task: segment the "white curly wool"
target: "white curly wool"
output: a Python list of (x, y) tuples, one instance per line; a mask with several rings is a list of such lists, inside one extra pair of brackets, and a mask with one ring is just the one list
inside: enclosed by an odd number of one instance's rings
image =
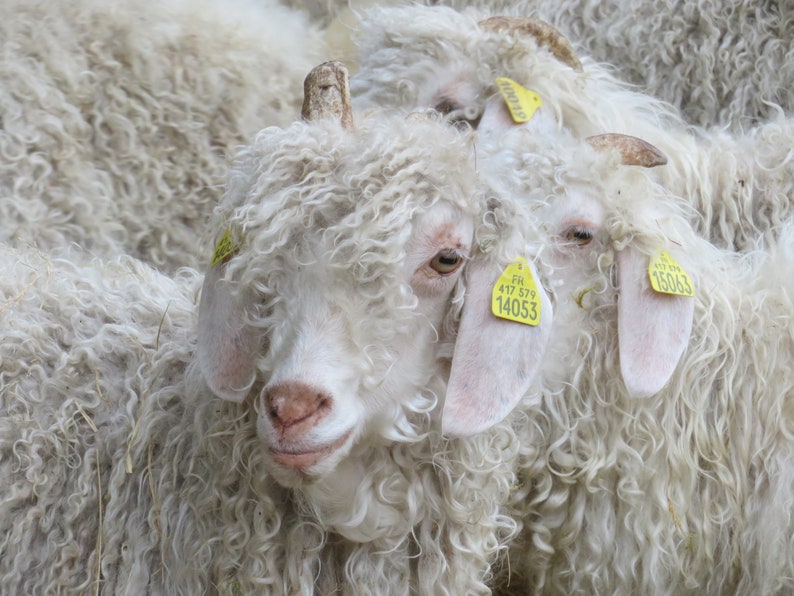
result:
[(581, 70), (576, 70), (574, 61), (554, 57), (553, 44), (516, 29), (490, 30), (483, 20), (498, 10), (460, 12), (445, 6), (378, 7), (363, 13), (357, 35), (361, 66), (351, 82), (355, 105), (360, 111), (377, 105), (408, 109), (435, 108), (454, 121), (465, 121), (477, 128), (487, 103), (497, 94), (496, 77), (508, 77), (540, 96), (541, 103), (536, 119), (543, 118), (548, 124), (537, 132), (552, 138), (564, 129), (581, 138), (604, 133), (622, 133), (643, 138), (662, 150), (669, 159), (668, 166), (652, 173), (672, 194), (685, 197), (698, 209), (692, 220), (703, 235), (719, 246), (750, 250), (761, 240), (774, 240), (778, 223), (790, 217), (791, 171), (791, 122), (773, 109), (769, 120), (743, 132), (730, 133), (719, 128), (697, 128), (686, 125), (677, 107), (640, 91), (619, 78), (622, 73), (587, 56), (580, 56)]
[[(774, 116), (778, 105), (788, 112), (794, 109), (794, 69), (790, 58), (794, 50), (794, 35), (788, 24), (794, 16), (789, 3), (749, 3), (744, 0), (700, 0), (651, 2), (645, 0), (424, 0), (417, 4), (450, 7), (462, 12), (540, 18), (562, 31), (580, 52), (603, 64), (637, 89), (670, 103), (680, 109), (687, 122), (701, 126), (724, 126), (734, 131), (744, 131)], [(372, 7), (404, 6), (418, 3), (401, 0), (284, 0), (288, 4), (306, 9), (324, 24), (326, 37), (333, 48), (335, 57), (354, 63), (358, 58), (351, 38), (367, 34), (368, 25), (361, 25), (357, 17)]]
[(676, 131), (685, 130), (685, 124), (673, 106), (630, 87), (609, 68), (585, 57), (555, 55), (550, 38), (544, 42), (527, 32), (503, 23), (501, 28), (483, 24), (489, 13), (472, 11), (460, 12), (445, 6), (402, 6), (398, 7), (375, 7), (363, 13), (355, 37), (359, 50), (360, 67), (351, 80), (354, 105), (358, 110), (384, 106), (407, 109), (434, 107), (455, 121), (465, 120), (476, 126), (488, 100), (497, 92), (496, 78), (509, 77), (540, 96), (543, 110), (554, 122), (580, 136), (619, 131), (644, 137), (662, 127)]
[[(520, 443), (519, 489), (511, 494), (512, 511), (524, 528), (505, 559), (494, 589), (499, 594), (789, 594), (794, 588), (794, 374), (794, 260), (794, 223), (785, 224), (774, 247), (742, 254), (715, 248), (691, 229), (691, 206), (669, 195), (641, 167), (621, 165), (615, 152), (597, 152), (581, 141), (559, 138), (552, 147), (524, 126), (502, 134), (492, 157), (480, 159), (481, 172), (497, 187), (523, 201), (548, 239), (544, 256), (556, 297), (555, 322), (542, 370), (543, 394), (523, 400), (514, 419)], [(652, 262), (664, 249), (689, 276), (674, 278), (668, 285), (694, 289), (694, 297), (661, 294), (651, 290)]]
[(197, 318), (191, 313), (200, 277), (186, 268), (174, 282), (132, 259), (76, 265), (26, 249), (3, 248), (0, 294), (0, 327), (8, 331), (0, 347), (0, 583), (12, 593), (99, 592), (105, 594), (293, 593), (408, 594), (486, 594), (492, 563), (517, 526), (503, 511), (512, 486), (518, 443), (506, 421), (470, 438), (451, 439), (441, 436), (435, 407), (444, 394), (449, 375), (487, 383), (488, 396), (500, 397), (502, 385), (531, 376), (522, 361), (541, 355), (552, 313), (545, 298), (540, 326), (483, 323), (474, 339), (503, 348), (500, 359), (470, 359), (455, 372), (459, 348), (467, 333), (458, 322), (486, 317), (461, 302), (483, 271), (498, 270), (518, 253), (531, 261), (535, 244), (522, 236), (521, 213), (508, 201), (490, 200), (477, 186), (471, 135), (425, 118), (371, 116), (347, 131), (332, 119), (264, 130), (237, 156), (226, 194), (212, 221), (209, 234), (218, 245), (204, 281)]
[(794, 33), (789, 25), (794, 15), (789, 3), (749, 3), (743, 0), (649, 2), (645, 0), (612, 0), (593, 2), (586, 0), (498, 0), (476, 1), (441, 0), (441, 4), (467, 9), (475, 7), (493, 14), (518, 15), (542, 18), (561, 30), (580, 48), (595, 59), (613, 66), (622, 78), (648, 93), (680, 108), (687, 121), (702, 126), (718, 125), (741, 131), (773, 116), (777, 105), (789, 113), (794, 107), (794, 69), (791, 59), (794, 48)]
[(303, 16), (278, 5), (249, 0), (220, 1), (212, 0), (148, 2), (137, 0), (67, 0), (63, 2), (12, 0), (0, 7), (0, 153), (0, 241), (62, 251), (73, 243), (96, 255), (132, 254), (168, 272), (182, 265), (197, 265), (198, 241), (205, 223), (221, 195), (225, 172), (232, 153), (264, 126), (290, 124), (299, 113), (304, 75), (324, 54), (320, 35)]
[[(174, 281), (127, 256), (108, 263), (97, 262), (79, 266), (30, 249), (13, 249), (3, 244), (0, 291), (0, 326), (3, 338), (0, 348), (0, 497), (0, 576), (4, 593), (23, 594), (79, 592), (92, 594), (99, 584), (105, 593), (126, 593), (117, 589), (119, 576), (146, 561), (135, 561), (138, 549), (156, 544), (157, 535), (144, 526), (152, 508), (136, 509), (137, 490), (147, 490), (146, 459), (129, 459), (141, 407), (158, 386), (176, 383), (192, 349), (189, 334), (198, 275), (185, 271)], [(127, 593), (147, 593), (145, 580), (129, 583)], [(138, 533), (122, 531), (128, 517), (138, 525)]]
[(673, 193), (686, 198), (698, 212), (692, 221), (702, 233), (718, 246), (743, 251), (774, 243), (782, 223), (794, 217), (791, 198), (794, 194), (794, 153), (790, 150), (794, 136), (794, 118), (781, 114), (742, 133), (732, 133), (716, 129), (706, 130), (695, 130), (689, 139), (682, 138), (671, 159), (672, 168), (660, 168), (656, 178)]

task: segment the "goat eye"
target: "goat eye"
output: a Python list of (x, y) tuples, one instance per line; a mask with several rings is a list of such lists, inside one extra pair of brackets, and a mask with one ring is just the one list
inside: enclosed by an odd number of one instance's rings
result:
[(446, 117), (448, 121), (452, 126), (457, 128), (466, 127), (473, 129), (477, 129), (482, 115), (477, 113), (473, 107), (465, 107), (448, 98), (444, 98), (433, 107), (437, 112)]
[(429, 265), (433, 270), (442, 275), (450, 274), (459, 268), (463, 262), (462, 256), (451, 250), (442, 250), (433, 257), (429, 263)]
[(593, 231), (583, 226), (575, 225), (568, 228), (563, 235), (566, 241), (570, 242), (579, 246), (584, 246), (590, 243), (594, 236)]
[(460, 109), (458, 105), (457, 107), (453, 102), (446, 98), (443, 98), (434, 108), (436, 111), (445, 116), (449, 115), (453, 111)]

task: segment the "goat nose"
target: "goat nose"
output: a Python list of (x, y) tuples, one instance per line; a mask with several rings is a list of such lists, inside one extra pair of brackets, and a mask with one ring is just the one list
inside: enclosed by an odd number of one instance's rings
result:
[(288, 382), (276, 384), (264, 391), (264, 404), (268, 415), (274, 426), (284, 429), (291, 427), (303, 422), (307, 423), (306, 426), (313, 426), (331, 406), (331, 398), (323, 391), (301, 382)]

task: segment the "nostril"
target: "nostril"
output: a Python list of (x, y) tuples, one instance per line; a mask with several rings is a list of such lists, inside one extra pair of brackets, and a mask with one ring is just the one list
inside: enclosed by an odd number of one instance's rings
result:
[(327, 394), (301, 382), (278, 383), (267, 389), (264, 394), (265, 408), (275, 427), (287, 428), (302, 422), (313, 422), (317, 420), (329, 409), (332, 400)]
[[(272, 399), (265, 398), (270, 405), (268, 412), (269, 416), (273, 419), (278, 419), (279, 415), (279, 409), (278, 405), (274, 404)], [(278, 398), (275, 399), (278, 400)]]

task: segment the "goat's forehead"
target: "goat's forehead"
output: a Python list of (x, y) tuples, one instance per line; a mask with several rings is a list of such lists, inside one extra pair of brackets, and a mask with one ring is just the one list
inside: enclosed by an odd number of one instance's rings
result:
[(286, 131), (262, 135), (241, 169), (239, 191), (229, 192), (223, 207), (223, 221), (239, 242), (249, 258), (262, 262), (283, 258), (297, 262), (319, 252), (330, 255), (336, 263), (360, 263), (364, 254), (398, 259), (417, 217), (436, 205), (448, 202), (452, 209), (474, 219), (481, 210), (483, 199), (474, 167), (472, 146), (469, 137), (439, 123), (407, 120), (403, 117), (361, 122), (352, 134), (326, 123), (297, 125)]
[[(559, 66), (559, 61), (546, 50), (539, 50), (538, 39), (528, 34), (523, 36), (501, 32), (484, 32), (470, 24), (468, 31), (462, 32), (449, 27), (443, 30), (430, 30), (404, 36), (397, 44), (393, 41), (384, 42), (384, 48), (389, 51), (392, 72), (407, 71), (417, 71), (434, 67), (447, 68), (455, 67), (460, 73), (467, 73), (470, 78), (488, 77), (482, 83), (492, 83), (492, 76), (509, 76), (520, 80), (532, 74), (533, 68), (549, 65)], [(368, 56), (362, 57), (362, 66), (366, 69)], [(400, 54), (393, 53), (396, 48)]]
[(276, 207), (270, 211), (275, 225), (281, 225), (282, 214), (292, 211), (300, 213), (303, 220), (316, 219), (321, 226), (346, 228), (352, 220), (361, 219), (360, 225), (391, 227), (401, 225), (438, 202), (446, 202), (464, 212), (474, 213), (479, 207), (480, 200), (477, 179), (468, 166), (468, 152), (440, 144), (436, 147), (367, 147), (361, 152), (346, 156), (335, 164), (333, 173), (321, 177), (313, 172), (303, 173), (279, 189), (278, 182), (271, 192), (262, 197), (263, 203), (272, 202)]
[(418, 202), (409, 197), (395, 197), (390, 201), (353, 203), (346, 201), (343, 206), (334, 206), (331, 201), (322, 201), (308, 209), (280, 210), (268, 224), (257, 230), (248, 227), (249, 236), (241, 247), (240, 262), (247, 263), (246, 268), (262, 271), (288, 271), (305, 270), (307, 274), (324, 276), (323, 270), (347, 271), (342, 275), (364, 280), (383, 279), (402, 276), (405, 270), (432, 256), (431, 251), (443, 248), (468, 250), (473, 233), (474, 217), (461, 206), (437, 196), (433, 200)]
[(441, 248), (456, 249), (469, 251), (474, 231), (474, 218), (456, 206), (447, 202), (440, 201), (416, 216), (413, 223), (411, 235), (407, 252), (419, 259), (425, 253), (435, 252)]
[[(316, 232), (344, 237), (397, 231), (410, 228), (415, 223), (424, 221), (427, 226), (436, 218), (451, 217), (453, 213), (473, 217), (480, 207), (480, 199), (476, 186), (454, 179), (454, 175), (448, 178), (440, 172), (425, 172), (411, 164), (403, 164), (384, 174), (379, 171), (370, 176), (363, 175), (358, 178), (342, 176), (336, 183), (317, 187), (299, 182), (283, 191), (284, 197), (277, 201), (281, 205), (270, 213), (266, 225), (276, 231), (286, 227), (308, 228)], [(290, 212), (294, 216), (286, 221)]]
[(552, 208), (554, 214), (553, 223), (564, 225), (579, 222), (585, 225), (600, 227), (603, 223), (605, 215), (605, 205), (606, 191), (598, 186), (586, 185), (582, 182), (578, 182), (569, 185), (555, 197)]

